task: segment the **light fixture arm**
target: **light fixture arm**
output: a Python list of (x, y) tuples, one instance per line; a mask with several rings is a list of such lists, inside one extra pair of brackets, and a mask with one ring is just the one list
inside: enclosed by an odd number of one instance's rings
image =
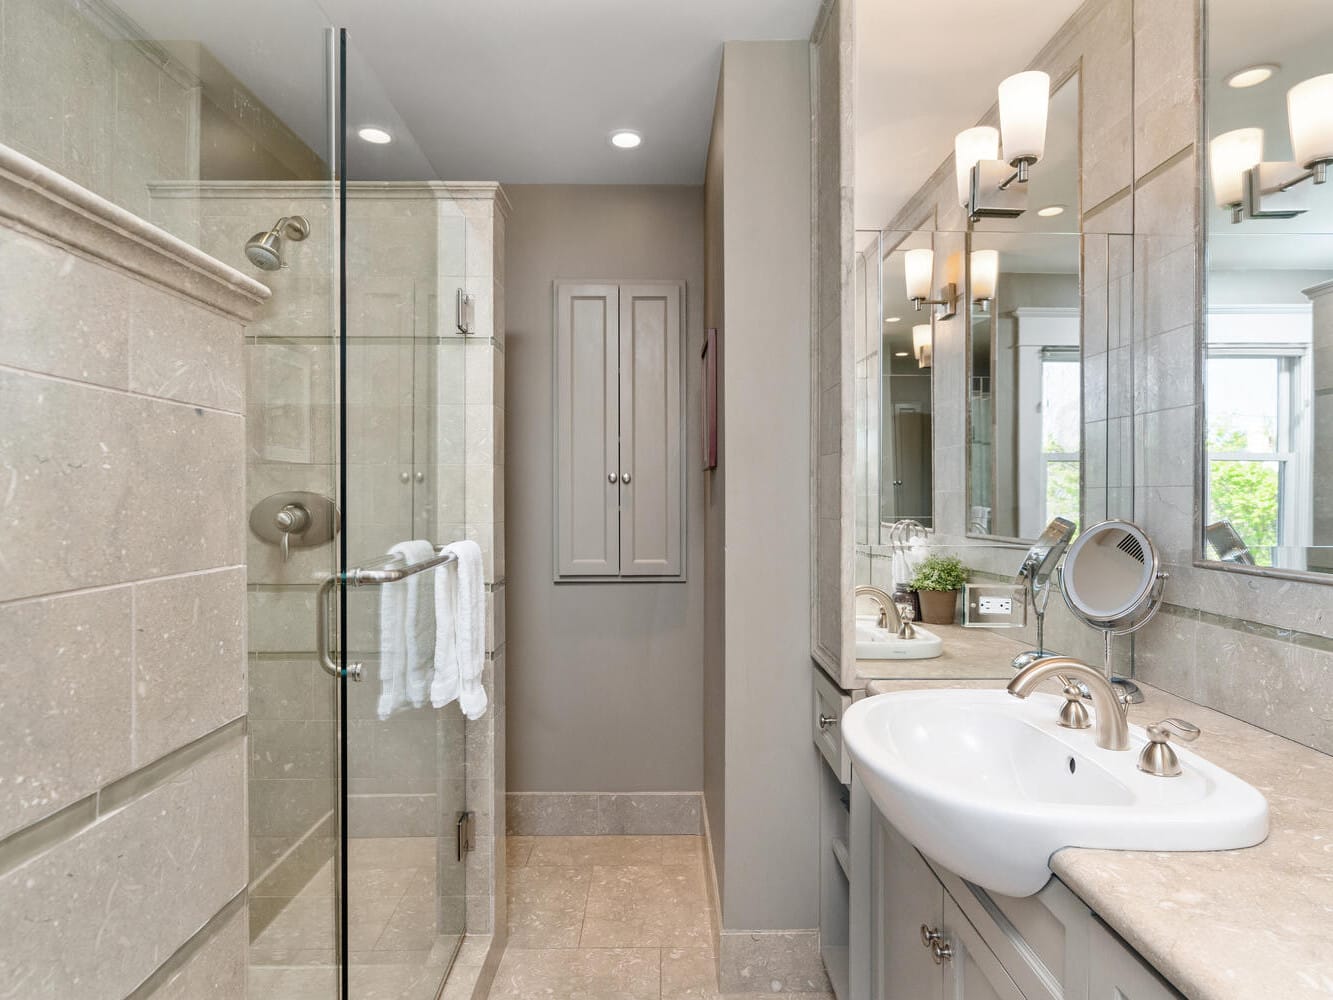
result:
[(928, 306), (935, 307), (937, 317), (941, 319), (948, 319), (953, 317), (957, 312), (958, 292), (956, 283), (951, 282), (943, 285), (938, 294), (940, 298), (930, 298), (912, 297), (910, 300), (915, 310), (919, 311)]
[(1022, 184), (1028, 183), (1030, 166), (1037, 162), (1036, 157), (1021, 157), (1009, 164), (1015, 169), (1011, 175), (998, 185), (999, 190), (1004, 191), (1008, 189), (1012, 183), (1016, 182)]

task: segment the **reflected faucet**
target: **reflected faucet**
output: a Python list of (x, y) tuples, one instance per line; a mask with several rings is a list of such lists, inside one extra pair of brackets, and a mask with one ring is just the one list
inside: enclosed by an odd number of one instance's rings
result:
[(1023, 668), (1007, 686), (1009, 694), (1025, 700), (1041, 682), (1051, 678), (1059, 678), (1064, 686), (1073, 681), (1080, 681), (1090, 690), (1095, 712), (1095, 736), (1098, 747), (1110, 750), (1129, 750), (1127, 711), (1129, 707), (1102, 671), (1072, 657), (1054, 656), (1039, 660)]
[(865, 596), (872, 598), (879, 606), (880, 613), (877, 625), (882, 629), (892, 630), (896, 633), (902, 632), (903, 622), (897, 606), (892, 597), (880, 588), (869, 585), (859, 585), (855, 588), (854, 597)]

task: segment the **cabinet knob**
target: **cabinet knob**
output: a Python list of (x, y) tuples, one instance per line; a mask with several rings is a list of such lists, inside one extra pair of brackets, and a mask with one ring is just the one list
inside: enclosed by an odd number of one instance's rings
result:
[(631, 481), (631, 476), (629, 472), (624, 472), (621, 476), (621, 480), (624, 484), (628, 485)]
[(921, 938), (923, 946), (930, 948), (937, 942), (941, 940), (941, 936), (938, 930), (930, 928), (927, 924), (923, 923), (920, 928)]
[(825, 731), (838, 722), (835, 716), (821, 713), (818, 717), (818, 727), (821, 731)]
[(946, 942), (942, 940), (936, 940), (931, 946), (933, 960), (937, 965), (941, 965), (952, 960), (953, 954), (951, 946)]
[(399, 478), (400, 478), (400, 482), (405, 484), (410, 482), (410, 473), (406, 472), (401, 472)]
[(608, 483), (612, 484), (616, 483), (618, 478), (617, 473), (611, 471), (608, 475)]

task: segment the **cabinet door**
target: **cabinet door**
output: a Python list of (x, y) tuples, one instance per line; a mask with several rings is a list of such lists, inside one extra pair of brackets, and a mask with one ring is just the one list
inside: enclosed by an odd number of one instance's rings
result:
[(877, 816), (873, 887), (878, 897), (872, 903), (875, 919), (875, 956), (872, 989), (874, 1000), (944, 1000), (943, 974), (929, 947), (923, 943), (922, 926), (943, 933), (944, 890), (934, 874), (915, 849), (882, 818)]
[(1183, 1000), (1182, 995), (1167, 984), (1135, 953), (1096, 919), (1092, 919), (1089, 940), (1089, 964), (1090, 1000)]
[(556, 572), (560, 577), (613, 576), (620, 572), (619, 503), (620, 492), (619, 441), (619, 404), (620, 322), (619, 289), (617, 285), (556, 282), (555, 367), (555, 440), (554, 444)]
[(1025, 1000), (1024, 994), (1018, 988), (976, 930), (951, 897), (946, 895), (944, 906), (945, 936), (952, 953), (944, 963), (945, 973), (945, 996), (952, 1000)]
[(676, 576), (681, 573), (681, 329), (684, 286), (679, 282), (648, 282), (620, 285), (620, 384), (621, 556), (620, 571), (623, 576)]

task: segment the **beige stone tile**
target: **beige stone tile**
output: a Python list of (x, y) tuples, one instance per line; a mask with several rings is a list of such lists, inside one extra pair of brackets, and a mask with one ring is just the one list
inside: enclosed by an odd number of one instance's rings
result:
[(434, 838), (407, 837), (403, 838), (352, 838), (348, 844), (348, 862), (350, 871), (377, 869), (425, 868), (435, 866), (437, 842)]
[(304, 967), (252, 967), (248, 976), (249, 1000), (325, 1000), (336, 995), (338, 987), (338, 976), (336, 968), (312, 966)]
[(703, 947), (711, 940), (703, 874), (698, 866), (644, 865), (594, 868), (580, 943), (581, 947)]
[(243, 329), (239, 322), (212, 312), (156, 288), (138, 284), (131, 299), (129, 379), (132, 391), (243, 413), (245, 394), (245, 374)]
[(0, 752), (7, 780), (0, 781), (0, 837), (89, 794), (130, 769), (131, 632), (129, 587), (0, 607), (0, 708)]
[(680, 836), (668, 835), (653, 837), (659, 843), (661, 854), (661, 863), (665, 865), (698, 865), (702, 868), (704, 857), (704, 841), (702, 836)]
[(527, 865), (535, 845), (535, 838), (522, 836), (508, 835), (506, 839), (505, 848), (507, 866), (512, 869)]
[(561, 1000), (660, 1000), (660, 952), (656, 949), (553, 949), (533, 950), (509, 947), (502, 958), (490, 991), (490, 1000), (532, 1000), (541, 996)]
[(247, 688), (244, 651), (245, 569), (241, 568), (174, 578), (134, 586), (135, 675), (134, 694), (134, 762), (139, 767), (245, 713)]
[(662, 1000), (710, 1000), (717, 994), (718, 986), (716, 961), (711, 947), (663, 949), (661, 956), (661, 982)]
[(238, 911), (195, 951), (185, 964), (151, 994), (152, 1000), (228, 1000), (245, 995), (248, 938), (246, 913), (243, 907)]
[(572, 948), (578, 946), (591, 880), (591, 873), (585, 869), (552, 867), (526, 867), (510, 871), (507, 886), (509, 945), (516, 948)]
[(456, 942), (462, 931), (463, 912), (455, 912), (450, 899), (439, 900), (432, 886), (423, 890), (419, 888), (403, 895), (374, 946), (374, 951), (387, 952), (421, 951), (427, 953), (445, 936)]
[(657, 838), (624, 836), (554, 836), (532, 838), (532, 851), (526, 863), (531, 866), (567, 866), (580, 867), (661, 864), (662, 848)]

